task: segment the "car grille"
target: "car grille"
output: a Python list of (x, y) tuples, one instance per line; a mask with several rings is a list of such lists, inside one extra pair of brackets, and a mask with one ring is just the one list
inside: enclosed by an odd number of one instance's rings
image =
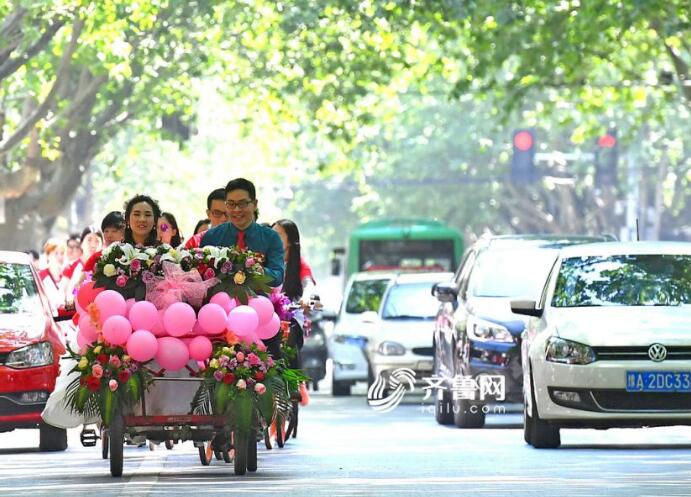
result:
[(431, 347), (415, 347), (417, 348), (412, 348), (412, 351), (414, 354), (427, 356), (433, 356), (433, 348)]
[(640, 392), (628, 392), (624, 390), (606, 390), (591, 390), (592, 396), (601, 409), (605, 411), (686, 411), (691, 410), (691, 393), (662, 393)]
[(8, 356), (10, 352), (4, 352), (0, 353), (0, 365), (4, 365), (6, 363), (7, 359)]
[[(592, 347), (599, 361), (600, 360), (651, 360), (648, 354), (649, 346), (618, 346), (616, 347)], [(691, 360), (691, 347), (687, 346), (670, 346), (665, 348), (667, 349), (667, 356), (665, 361), (676, 360)]]

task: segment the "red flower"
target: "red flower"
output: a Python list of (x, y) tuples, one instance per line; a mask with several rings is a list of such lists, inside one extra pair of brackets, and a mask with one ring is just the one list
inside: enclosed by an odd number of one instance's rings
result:
[(87, 378), (83, 376), (79, 379), (80, 386), (85, 386), (87, 383)]
[(197, 267), (197, 269), (201, 276), (202, 276), (208, 267), (206, 264), (202, 263), (200, 263)]
[(92, 376), (88, 376), (86, 381), (88, 389), (93, 392), (97, 392), (100, 389), (101, 385), (101, 380)]
[(106, 364), (108, 361), (108, 356), (109, 355), (101, 353), (103, 354), (98, 354), (96, 358), (98, 362), (102, 364)]
[(223, 378), (223, 382), (226, 384), (230, 384), (234, 382), (235, 378), (235, 375), (231, 373), (226, 373)]
[(130, 372), (126, 370), (122, 370), (124, 371), (119, 372), (117, 376), (118, 381), (121, 383), (126, 383), (130, 377)]
[(262, 371), (258, 371), (255, 375), (255, 379), (258, 381), (260, 381), (264, 380), (265, 376), (265, 375)]

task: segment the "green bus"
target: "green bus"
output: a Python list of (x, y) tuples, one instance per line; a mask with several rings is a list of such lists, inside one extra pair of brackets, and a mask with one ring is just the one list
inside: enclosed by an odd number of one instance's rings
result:
[(346, 256), (346, 278), (354, 272), (403, 269), (453, 272), (460, 261), (463, 251), (463, 239), (459, 232), (438, 221), (423, 219), (383, 219), (362, 224), (350, 234)]

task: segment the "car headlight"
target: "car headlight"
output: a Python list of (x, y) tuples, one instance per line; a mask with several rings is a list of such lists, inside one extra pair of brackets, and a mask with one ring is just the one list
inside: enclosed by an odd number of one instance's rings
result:
[(592, 348), (586, 345), (568, 340), (558, 337), (552, 337), (547, 341), (546, 354), (546, 361), (568, 364), (585, 365), (596, 361), (596, 356)]
[(49, 342), (40, 342), (40, 343), (29, 345), (13, 351), (8, 355), (4, 365), (12, 368), (29, 368), (50, 365), (53, 363), (53, 348)]
[(324, 335), (323, 335), (319, 333), (318, 334), (314, 334), (310, 335), (311, 342), (315, 345), (319, 346), (323, 346), (325, 342)]
[(400, 355), (404, 355), (406, 351), (405, 347), (401, 344), (393, 341), (384, 341), (379, 344), (377, 351), (379, 354), (391, 356)]
[(468, 318), (467, 328), (469, 337), (475, 341), (490, 342), (498, 342), (513, 343), (515, 340), (507, 328), (496, 323), (476, 318)]

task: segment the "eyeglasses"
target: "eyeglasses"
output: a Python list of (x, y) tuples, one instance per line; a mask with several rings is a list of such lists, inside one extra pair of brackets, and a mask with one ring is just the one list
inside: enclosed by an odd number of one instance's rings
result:
[(214, 209), (210, 211), (212, 217), (216, 218), (225, 217), (227, 216), (226, 212), (224, 211)]
[(233, 210), (237, 208), (244, 209), (248, 207), (250, 205), (254, 203), (254, 201), (250, 200), (243, 200), (236, 202), (226, 200), (225, 203), (226, 207), (230, 210)]

